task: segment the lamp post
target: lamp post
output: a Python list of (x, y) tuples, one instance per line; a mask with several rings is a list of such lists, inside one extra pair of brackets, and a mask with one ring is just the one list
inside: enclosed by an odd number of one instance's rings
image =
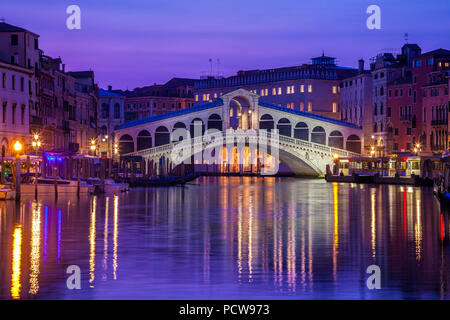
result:
[(22, 145), (19, 140), (16, 140), (16, 141), (13, 146), (13, 148), (16, 154), (15, 174), (14, 175), (14, 184), (16, 191), (16, 201), (20, 200), (20, 153), (22, 149)]
[[(41, 142), (38, 134), (34, 134), (32, 142), (32, 146), (35, 152), (36, 157), (41, 144)], [(37, 201), (38, 191), (38, 165), (39, 161), (40, 160), (36, 159), (35, 166), (35, 198)]]
[(95, 139), (91, 139), (91, 141), (90, 150), (91, 150), (93, 155), (95, 156), (96, 154), (97, 145), (96, 147), (96, 141)]

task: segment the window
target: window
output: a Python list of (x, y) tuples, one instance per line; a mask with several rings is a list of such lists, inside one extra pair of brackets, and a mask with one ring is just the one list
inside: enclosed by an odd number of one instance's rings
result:
[(15, 90), (15, 77), (16, 76), (12, 75), (12, 90)]
[(7, 102), (3, 102), (2, 111), (2, 122), (5, 123), (6, 123), (6, 114)]
[(276, 88), (272, 88), (272, 95), (276, 95)]
[(338, 103), (334, 102), (332, 104), (332, 112), (335, 113), (337, 112), (337, 104)]
[(426, 62), (427, 66), (432, 66), (433, 64), (433, 58), (428, 58)]
[(308, 112), (311, 112), (312, 110), (312, 102), (308, 102)]
[(304, 102), (300, 102), (300, 111), (304, 111)]
[(409, 137), (411, 134), (411, 128), (406, 128), (406, 133)]
[(422, 61), (420, 60), (416, 60), (415, 63), (415, 67), (421, 67), (422, 65)]
[(4, 73), (2, 73), (2, 88), (6, 88), (6, 74)]
[(25, 105), (22, 105), (21, 110), (21, 124), (24, 125), (25, 123)]
[(37, 51), (39, 47), (38, 39), (34, 39), (34, 47)]
[(394, 135), (397, 136), (399, 135), (399, 130), (400, 129), (396, 128), (394, 130)]
[(308, 93), (311, 93), (312, 91), (312, 85), (308, 85)]
[(24, 90), (24, 79), (25, 78), (21, 77), (20, 84), (20, 89), (22, 93)]
[(391, 117), (391, 107), (388, 107), (387, 110), (387, 117)]
[(16, 34), (12, 34), (11, 37), (11, 45), (14, 46), (18, 46), (18, 35)]
[(300, 92), (304, 93), (302, 92), (306, 91), (303, 89), (305, 89), (303, 84), (301, 85), (300, 86)]
[(278, 89), (278, 95), (281, 95), (282, 93), (282, 89), (280, 86)]
[(337, 87), (335, 86), (332, 87), (332, 92), (333, 94), (337, 94)]
[(398, 150), (398, 143), (394, 143), (394, 150)]
[(195, 101), (198, 102), (199, 101), (199, 97), (197, 93), (195, 96)]
[(294, 88), (296, 87), (292, 86), (288, 86), (286, 90), (287, 94), (291, 94), (295, 93), (295, 89)]
[(12, 124), (15, 124), (16, 108), (16, 104), (13, 104), (12, 109)]

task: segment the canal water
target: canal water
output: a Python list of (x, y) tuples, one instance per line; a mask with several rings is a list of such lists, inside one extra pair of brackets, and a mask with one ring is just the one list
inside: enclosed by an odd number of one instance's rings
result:
[[(92, 196), (79, 199), (63, 197), (58, 199), (39, 197), (38, 201), (23, 198), (21, 202), (0, 202), (0, 299), (325, 299), (448, 299), (450, 279), (449, 219), (429, 189), (411, 187), (328, 183), (319, 179), (236, 177), (203, 177), (184, 187), (137, 189), (115, 196)], [(73, 265), (80, 267), (81, 290), (68, 290), (66, 269)], [(367, 289), (367, 267), (377, 265), (380, 271), (380, 289)]]

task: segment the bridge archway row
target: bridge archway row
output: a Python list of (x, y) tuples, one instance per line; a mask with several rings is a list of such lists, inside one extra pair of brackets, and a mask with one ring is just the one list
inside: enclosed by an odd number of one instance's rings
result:
[(280, 135), (294, 138), (329, 146), (334, 148), (343, 149), (357, 153), (361, 153), (361, 149), (362, 143), (360, 138), (357, 134), (351, 133), (347, 133), (347, 138), (345, 139), (341, 128), (334, 129), (328, 134), (324, 124), (314, 124), (310, 122), (309, 125), (306, 120), (301, 120), (289, 119), (285, 117), (281, 117), (278, 119), (270, 113), (263, 113), (260, 118), (259, 129), (264, 129), (270, 131), (277, 127)]
[(159, 121), (146, 126), (140, 126), (126, 130), (122, 133), (118, 132), (117, 139), (118, 137), (119, 153), (122, 154), (130, 153), (170, 143), (170, 134), (174, 132), (177, 129), (185, 129), (190, 131), (191, 136), (193, 136), (196, 125), (198, 125), (202, 133), (209, 129), (214, 129), (222, 131), (224, 127), (223, 115), (221, 110), (214, 109), (204, 111), (202, 114), (188, 114), (182, 118), (178, 117), (164, 121)]
[[(292, 114), (259, 106), (257, 113), (257, 117), (258, 123), (255, 129), (262, 129), (269, 130), (278, 129), (280, 135), (329, 146), (338, 149), (345, 149), (357, 153), (361, 153), (362, 142), (361, 139), (362, 134), (361, 130), (321, 120), (309, 118), (304, 116)], [(174, 117), (120, 130), (116, 133), (119, 145), (119, 150), (120, 154), (135, 152), (150, 148), (159, 146), (170, 143), (170, 134), (177, 129), (186, 129), (190, 131), (191, 137), (194, 136), (194, 132), (197, 124), (199, 131), (203, 133), (209, 129), (225, 130), (229, 115), (226, 109), (221, 106), (213, 108)]]

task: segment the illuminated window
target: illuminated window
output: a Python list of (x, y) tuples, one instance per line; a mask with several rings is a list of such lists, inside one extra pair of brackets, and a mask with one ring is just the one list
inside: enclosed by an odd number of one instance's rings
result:
[(312, 110), (312, 102), (308, 102), (308, 112), (311, 112)]
[(331, 112), (336, 113), (337, 111), (337, 104), (338, 103), (334, 102), (332, 104), (332, 109), (333, 111)]
[(233, 110), (234, 109), (230, 108), (230, 117), (234, 116), (233, 115)]
[(197, 95), (199, 94), (195, 95), (195, 101), (198, 102), (199, 100), (199, 96)]
[(272, 95), (276, 95), (276, 88), (272, 88)]
[(214, 98), (217, 98), (217, 93), (214, 93)]
[(304, 102), (300, 102), (300, 111), (304, 111)]
[(288, 86), (286, 91), (288, 95), (289, 94), (293, 94), (295, 91), (294, 86)]
[(337, 94), (337, 87), (335, 86), (333, 86), (332, 89), (333, 94)]
[(263, 91), (265, 92), (265, 96), (268, 96), (268, 89), (267, 88)]
[(280, 86), (278, 89), (278, 95), (281, 95), (282, 93), (282, 89)]
[(261, 96), (264, 96), (264, 89), (261, 89)]
[(304, 84), (300, 85), (300, 92), (302, 92), (303, 94), (304, 90), (304, 85), (302, 85)]
[(308, 85), (308, 92), (311, 93), (312, 91), (312, 85)]

